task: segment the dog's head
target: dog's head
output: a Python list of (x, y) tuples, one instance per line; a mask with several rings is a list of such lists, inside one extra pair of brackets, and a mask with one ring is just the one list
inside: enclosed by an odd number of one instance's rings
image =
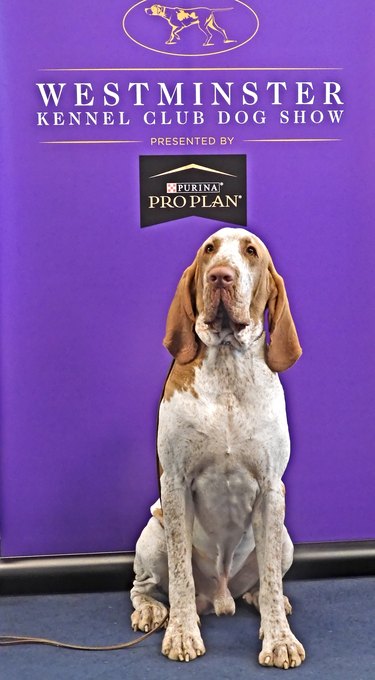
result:
[(266, 357), (269, 368), (279, 372), (288, 368), (302, 355), (283, 280), (276, 271), (267, 248), (259, 238), (244, 229), (222, 228), (203, 243), (193, 263), (184, 272), (179, 283), (168, 314), (166, 334), (164, 344), (179, 363), (187, 363), (193, 360), (198, 352), (199, 340), (206, 345), (230, 344), (236, 348), (246, 348), (263, 332), (264, 314), (267, 308), (270, 339)]
[(159, 4), (154, 4), (149, 7), (145, 9), (146, 14), (152, 15), (155, 16), (164, 16), (165, 11), (165, 7)]

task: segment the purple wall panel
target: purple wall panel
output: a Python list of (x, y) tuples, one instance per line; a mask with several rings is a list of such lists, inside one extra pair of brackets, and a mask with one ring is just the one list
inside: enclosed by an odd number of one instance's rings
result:
[[(1, 526), (2, 556), (132, 550), (157, 492), (154, 445), (157, 404), (170, 359), (161, 344), (167, 310), (181, 271), (190, 263), (202, 240), (221, 224), (193, 217), (140, 230), (139, 226), (138, 153), (180, 153), (179, 148), (155, 149), (130, 145), (45, 145), (38, 142), (52, 139), (81, 139), (82, 130), (36, 128), (37, 95), (35, 85), (40, 79), (73, 83), (78, 80), (100, 83), (125, 77), (116, 73), (40, 74), (41, 68), (187, 65), (185, 60), (154, 54), (126, 40), (120, 21), (130, 3), (65, 2), (60, 4), (39, 0), (36, 4), (4, 2), (5, 86), (3, 90), (3, 236)], [(373, 3), (365, 1), (358, 12), (355, 4), (319, 0), (313, 4), (289, 0), (266, 9), (259, 0), (250, 3), (262, 19), (258, 36), (246, 46), (226, 55), (205, 58), (204, 66), (311, 67), (341, 67), (346, 117), (339, 131), (342, 142), (327, 144), (249, 144), (244, 138), (281, 135), (271, 124), (265, 129), (235, 130), (235, 141), (229, 152), (248, 155), (248, 223), (265, 240), (284, 279), (305, 355), (284, 377), (292, 439), (292, 459), (286, 475), (288, 526), (295, 542), (374, 538), (375, 513), (372, 495), (375, 479), (373, 459), (374, 419), (371, 410), (374, 381), (372, 295), (375, 236), (370, 224), (373, 157), (369, 134), (373, 113), (364, 84), (370, 81), (370, 27), (374, 14)], [(288, 136), (333, 136), (327, 125), (302, 131), (288, 128)], [(119, 138), (145, 138), (144, 129), (136, 127), (129, 132), (116, 128), (112, 133)], [(259, 71), (247, 77), (263, 83), (276, 75)], [(189, 153), (223, 153), (223, 149), (196, 148)], [(317, 78), (311, 72), (299, 74), (301, 81)], [(88, 131), (99, 140), (104, 130)]]

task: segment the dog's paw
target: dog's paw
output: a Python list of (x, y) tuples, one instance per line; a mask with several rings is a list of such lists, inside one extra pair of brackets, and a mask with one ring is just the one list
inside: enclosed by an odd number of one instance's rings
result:
[(284, 605), (285, 613), (287, 616), (292, 614), (293, 608), (292, 610), (292, 606), (287, 596), (284, 595), (283, 597), (284, 601)]
[(187, 662), (205, 654), (205, 647), (199, 629), (197, 622), (190, 623), (175, 619), (169, 621), (162, 645), (162, 653), (172, 660), (183, 661)]
[(228, 590), (228, 593), (224, 595), (215, 598), (213, 603), (215, 612), (217, 616), (226, 615), (234, 615), (236, 607), (233, 599)]
[(146, 633), (158, 627), (166, 616), (167, 616), (168, 612), (167, 608), (161, 603), (155, 601), (152, 603), (145, 603), (140, 605), (131, 615), (131, 624), (134, 631), (140, 630)]
[(268, 637), (264, 637), (262, 650), (259, 655), (259, 663), (264, 666), (275, 667), (283, 669), (299, 667), (305, 658), (305, 651), (302, 645), (293, 634), (289, 631), (276, 638)]

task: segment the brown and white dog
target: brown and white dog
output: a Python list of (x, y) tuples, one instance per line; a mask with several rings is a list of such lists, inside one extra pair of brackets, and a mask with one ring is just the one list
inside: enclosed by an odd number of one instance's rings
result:
[(171, 32), (166, 44), (175, 44), (180, 38), (179, 33), (184, 29), (195, 25), (205, 34), (205, 40), (202, 46), (209, 46), (213, 45), (212, 39), (213, 35), (211, 31), (213, 30), (221, 34), (224, 43), (233, 43), (238, 41), (229, 39), (226, 32), (218, 23), (214, 14), (223, 11), (230, 11), (232, 8), (213, 9), (205, 7), (188, 8), (176, 7), (170, 7), (158, 4), (154, 4), (149, 7), (145, 8), (145, 12), (152, 16), (158, 16), (166, 20), (171, 27)]
[[(261, 665), (291, 668), (299, 666), (306, 656), (303, 647), (291, 631), (286, 616), (290, 611), (289, 601), (283, 596), (282, 577), (292, 564), (293, 546), (284, 524), (285, 494), (281, 479), (289, 459), (290, 446), (283, 390), (277, 374), (291, 366), (299, 357), (301, 352), (283, 281), (276, 271), (269, 253), (262, 241), (246, 229), (222, 228), (203, 243), (193, 263), (182, 276), (168, 314), (165, 344), (175, 359), (165, 385), (159, 413), (158, 452), (161, 469), (161, 502), (152, 507), (152, 516), (137, 542), (135, 561), (135, 580), (131, 595), (133, 605), (132, 624), (135, 630), (149, 631), (156, 627), (168, 612), (160, 598), (169, 597), (169, 620), (161, 651), (171, 659), (188, 661), (206, 653), (199, 627), (199, 615), (204, 613), (235, 614), (235, 598), (242, 596), (260, 610), (262, 647), (259, 657)], [(269, 317), (270, 345), (265, 344), (264, 313), (267, 308)]]

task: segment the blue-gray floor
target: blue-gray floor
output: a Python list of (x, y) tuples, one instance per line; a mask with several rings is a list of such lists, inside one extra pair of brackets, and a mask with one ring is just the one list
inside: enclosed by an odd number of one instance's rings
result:
[[(202, 618), (202, 630), (207, 650), (206, 656), (189, 663), (180, 663), (167, 660), (160, 653), (162, 633), (157, 633), (135, 648), (110, 652), (77, 652), (48, 647), (33, 646), (0, 648), (0, 676), (6, 680), (139, 680), (211, 679), (251, 680), (279, 678), (284, 671), (259, 667), (257, 660), (260, 644), (258, 639), (259, 617), (252, 608), (241, 601), (233, 618), (209, 616)], [(293, 630), (303, 643), (307, 652), (307, 659), (301, 667), (287, 672), (296, 680), (371, 680), (375, 678), (375, 578), (358, 578), (291, 582), (285, 583), (285, 591), (293, 604), (294, 612), (290, 620)], [(112, 644), (136, 637), (131, 631), (129, 623), (130, 606), (128, 593), (96, 593), (92, 594), (15, 597), (0, 598), (0, 634), (15, 634), (48, 637), (81, 644)]]

